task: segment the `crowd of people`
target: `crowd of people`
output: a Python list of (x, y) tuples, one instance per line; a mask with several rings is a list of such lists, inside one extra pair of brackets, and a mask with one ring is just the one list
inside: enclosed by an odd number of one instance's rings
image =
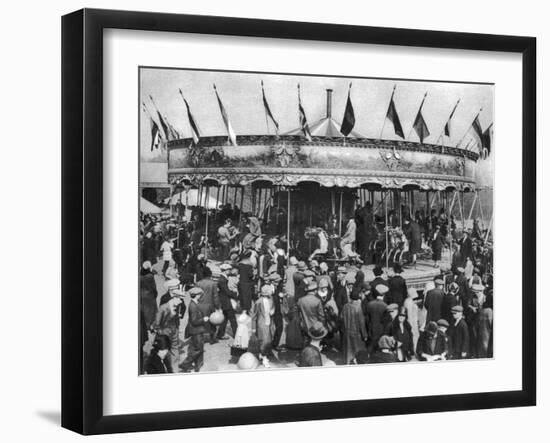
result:
[[(204, 363), (205, 343), (227, 342), (227, 360), (236, 362), (241, 369), (277, 366), (283, 361), (300, 367), (311, 366), (481, 358), (492, 357), (493, 282), (492, 277), (492, 246), (475, 221), (472, 229), (457, 229), (454, 219), (444, 211), (416, 212), (413, 218), (405, 207), (398, 216), (392, 211), (386, 224), (369, 202), (359, 207), (347, 222), (340, 237), (332, 215), (323, 223), (304, 227), (301, 233), (294, 232), (287, 238), (285, 225), (270, 222), (229, 204), (207, 214), (204, 208), (192, 207), (188, 221), (181, 212), (165, 219), (142, 214), (141, 227), (140, 310), (141, 318), (140, 371), (147, 374), (200, 371)], [(414, 268), (419, 257), (431, 257), (436, 270), (434, 277), (421, 290), (409, 286), (403, 276), (405, 267)], [(443, 252), (449, 250), (450, 267), (439, 268)], [(277, 219), (286, 220), (286, 214), (273, 211)], [(159, 295), (157, 287), (165, 288)]]

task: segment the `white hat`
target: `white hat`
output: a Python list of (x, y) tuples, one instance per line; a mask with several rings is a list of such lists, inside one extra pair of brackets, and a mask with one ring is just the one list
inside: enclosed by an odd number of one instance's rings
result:
[(142, 265), (142, 268), (146, 270), (151, 269), (152, 265), (150, 261), (146, 260), (148, 261), (144, 261)]
[(232, 268), (232, 266), (230, 264), (226, 263), (222, 263), (219, 268), (220, 268), (221, 271), (225, 271), (233, 269)]
[(164, 285), (167, 290), (174, 289), (178, 289), (180, 284), (180, 281), (177, 279), (170, 279), (165, 282)]
[(388, 286), (382, 284), (378, 284), (377, 286), (376, 284), (375, 290), (380, 294), (384, 294), (388, 292), (389, 290)]

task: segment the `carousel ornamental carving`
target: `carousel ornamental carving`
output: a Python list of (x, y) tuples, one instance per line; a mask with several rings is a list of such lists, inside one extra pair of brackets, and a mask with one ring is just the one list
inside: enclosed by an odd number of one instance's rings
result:
[(287, 145), (283, 143), (282, 145), (276, 145), (272, 146), (272, 151), (274, 155), (277, 166), (284, 167), (288, 167), (296, 158), (297, 154), (300, 149), (298, 146), (291, 145)]

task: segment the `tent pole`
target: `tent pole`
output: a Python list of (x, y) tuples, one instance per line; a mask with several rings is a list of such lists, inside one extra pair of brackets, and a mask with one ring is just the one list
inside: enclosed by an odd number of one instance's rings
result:
[(240, 204), (239, 213), (239, 217), (238, 221), (239, 225), (240, 226), (242, 218), (243, 208), (244, 197), (245, 187), (243, 184), (241, 187)]

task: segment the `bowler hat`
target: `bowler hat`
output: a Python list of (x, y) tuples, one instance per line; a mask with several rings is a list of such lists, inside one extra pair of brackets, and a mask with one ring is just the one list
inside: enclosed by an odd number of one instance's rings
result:
[(315, 322), (308, 330), (308, 334), (311, 338), (319, 340), (326, 336), (328, 332), (327, 330), (321, 322)]
[(389, 290), (388, 286), (381, 284), (377, 285), (376, 284), (375, 291), (382, 295), (383, 294), (387, 293)]
[(447, 328), (449, 327), (449, 323), (444, 319), (440, 319), (437, 321), (437, 325), (440, 326)]
[(457, 305), (451, 308), (451, 312), (461, 312), (462, 314), (463, 310), (463, 307), (459, 305)]
[(318, 284), (314, 281), (313, 281), (308, 285), (307, 290), (307, 292), (313, 292), (317, 290), (318, 288)]

